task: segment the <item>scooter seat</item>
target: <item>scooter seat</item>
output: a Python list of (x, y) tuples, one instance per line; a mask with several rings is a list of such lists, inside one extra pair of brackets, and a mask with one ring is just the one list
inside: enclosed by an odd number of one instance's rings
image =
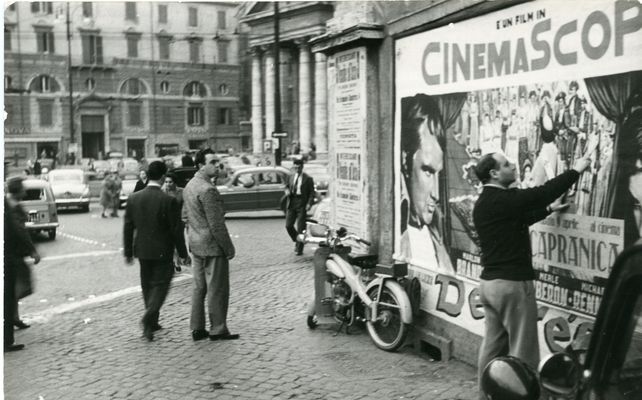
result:
[(360, 256), (349, 257), (348, 260), (351, 264), (359, 267), (363, 269), (371, 269), (377, 267), (378, 255), (362, 255)]

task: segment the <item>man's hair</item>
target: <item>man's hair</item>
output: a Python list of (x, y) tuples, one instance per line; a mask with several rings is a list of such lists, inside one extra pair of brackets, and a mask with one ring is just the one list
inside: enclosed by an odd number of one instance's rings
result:
[(213, 154), (213, 152), (209, 147), (205, 149), (200, 150), (196, 153), (194, 161), (197, 167), (199, 167), (205, 164), (206, 155), (209, 154)]
[(481, 157), (474, 169), (475, 173), (480, 181), (484, 184), (488, 183), (490, 179), (490, 171), (498, 168), (497, 161), (494, 157), (494, 153), (488, 153)]
[(559, 99), (564, 100), (565, 100), (566, 96), (565, 92), (561, 91), (563, 92), (558, 93), (556, 97), (555, 98), (556, 101), (561, 100)]
[(165, 175), (165, 178), (169, 178), (172, 179), (173, 182), (176, 183), (177, 177), (175, 173), (171, 172), (167, 172)]
[(304, 164), (303, 159), (297, 159), (293, 160), (293, 165), (302, 165)]
[(23, 182), (24, 178), (20, 177), (11, 177), (7, 182), (7, 189), (8, 193), (13, 194), (17, 194), (24, 190)]
[[(414, 153), (420, 147), (421, 138), (417, 128), (423, 120), (419, 121), (417, 115), (425, 116), (430, 127), (432, 122), (442, 128), (441, 113), (437, 102), (434, 98), (424, 94), (418, 94), (413, 97), (407, 97), (402, 99), (401, 104), (402, 115), (400, 144), (402, 155), (405, 159), (405, 163), (402, 159), (402, 168), (410, 169)], [(439, 144), (443, 147), (443, 128), (436, 132), (432, 132), (437, 138)]]
[(574, 88), (576, 90), (580, 89), (579, 88), (578, 82), (576, 81), (571, 81), (569, 85), (569, 90)]
[(165, 163), (161, 161), (154, 161), (149, 164), (147, 172), (149, 180), (157, 181), (161, 179), (165, 175), (167, 171), (167, 167)]

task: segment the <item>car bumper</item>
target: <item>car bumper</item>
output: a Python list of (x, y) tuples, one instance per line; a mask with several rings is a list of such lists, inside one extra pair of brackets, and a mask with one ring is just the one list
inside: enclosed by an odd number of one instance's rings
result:
[(90, 201), (88, 198), (83, 198), (81, 199), (57, 199), (56, 198), (55, 203), (57, 207), (74, 207), (85, 206), (89, 205)]
[(32, 231), (41, 230), (45, 230), (54, 229), (58, 228), (59, 224), (58, 222), (40, 223), (33, 223), (27, 222), (24, 227), (28, 230), (34, 230)]

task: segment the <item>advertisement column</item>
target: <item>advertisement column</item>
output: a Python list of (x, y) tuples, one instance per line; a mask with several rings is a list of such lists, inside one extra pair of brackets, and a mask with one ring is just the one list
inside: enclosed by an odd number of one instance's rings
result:
[[(593, 162), (564, 197), (570, 207), (530, 226), (532, 258), (536, 277), (535, 286), (539, 309), (540, 353), (544, 355), (567, 346), (575, 335), (591, 328), (601, 300), (615, 257), (640, 238), (642, 187), (642, 4), (629, 1), (602, 1), (580, 2), (539, 1), (523, 4), (397, 40), (395, 44), (395, 259), (410, 263), (410, 273), (422, 282), (421, 309), (482, 336), (484, 313), (479, 300), (480, 250), (471, 214), (482, 187), (472, 169), (483, 154), (500, 152), (517, 167), (515, 187), (524, 189), (539, 186), (572, 167), (576, 159), (587, 155)], [(484, 32), (482, 41), (469, 32)]]
[(366, 147), (366, 47), (361, 47), (335, 54), (328, 58), (328, 83), (329, 155), (333, 180), (330, 187), (333, 204), (331, 215), (331, 225), (336, 228), (343, 227), (365, 239), (369, 236), (367, 223), (368, 213), (368, 202), (365, 182), (367, 178)]

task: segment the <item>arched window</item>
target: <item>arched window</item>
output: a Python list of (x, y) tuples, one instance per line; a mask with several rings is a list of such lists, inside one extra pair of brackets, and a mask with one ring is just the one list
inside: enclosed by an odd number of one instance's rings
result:
[(189, 97), (205, 97), (207, 93), (206, 94), (206, 90), (205, 85), (197, 81), (192, 81), (185, 86), (184, 91), (184, 96)]
[(95, 89), (96, 83), (94, 79), (92, 78), (88, 78), (85, 82), (85, 86), (87, 90), (91, 91)]
[(50, 93), (57, 92), (61, 89), (58, 83), (55, 79), (48, 75), (44, 75), (40, 75), (33, 80), (30, 85), (30, 91), (38, 93)]
[(120, 93), (127, 95), (137, 95), (146, 94), (146, 87), (140, 79), (136, 78), (131, 78), (126, 80), (121, 87)]
[(221, 84), (219, 87), (219, 93), (222, 95), (227, 95), (229, 93), (229, 89), (227, 85), (225, 84)]
[(169, 82), (164, 80), (160, 84), (160, 86), (162, 93), (169, 93), (170, 89), (170, 85)]

